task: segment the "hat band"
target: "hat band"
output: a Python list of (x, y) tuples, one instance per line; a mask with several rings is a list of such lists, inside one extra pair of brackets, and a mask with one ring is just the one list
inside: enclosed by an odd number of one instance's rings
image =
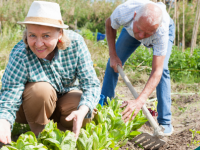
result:
[(43, 23), (47, 23), (60, 26), (64, 26), (63, 21), (61, 20), (52, 19), (48, 18), (40, 17), (27, 17), (26, 16), (25, 21), (38, 22)]

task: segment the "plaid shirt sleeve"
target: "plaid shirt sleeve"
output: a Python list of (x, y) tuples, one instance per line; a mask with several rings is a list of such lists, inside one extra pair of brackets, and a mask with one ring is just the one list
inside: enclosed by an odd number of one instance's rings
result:
[(98, 103), (100, 98), (100, 83), (96, 75), (95, 71), (93, 67), (93, 63), (91, 59), (91, 56), (87, 47), (85, 43), (83, 38), (80, 38), (79, 42), (78, 51), (78, 59), (77, 72), (77, 76), (79, 80), (80, 88), (83, 92), (82, 97), (81, 95), (81, 100), (79, 104), (78, 109), (81, 105), (85, 105), (89, 107), (89, 111), (87, 115), (86, 114), (86, 118), (91, 118), (92, 112), (94, 108)]
[(9, 61), (6, 68), (5, 72), (2, 79), (2, 87), (0, 91), (0, 119), (5, 119), (9, 121), (12, 127), (11, 126), (11, 130), (13, 128), (13, 124), (15, 121), (16, 115), (16, 111), (18, 111), (20, 106), (22, 102), (22, 94), (24, 89), (24, 85), (26, 82), (26, 77), (27, 73), (26, 68), (24, 65), (23, 58), (11, 53), (10, 56)]

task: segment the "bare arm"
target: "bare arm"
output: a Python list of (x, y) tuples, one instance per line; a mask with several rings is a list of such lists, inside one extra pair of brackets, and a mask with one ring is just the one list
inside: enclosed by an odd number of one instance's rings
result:
[(5, 144), (11, 143), (11, 132), (10, 128), (11, 126), (9, 122), (5, 119), (0, 119), (0, 142), (4, 143)]
[(138, 98), (142, 100), (140, 101), (143, 103), (147, 102), (146, 101), (150, 95), (154, 90), (157, 86), (161, 78), (163, 70), (163, 65), (165, 56), (153, 56), (153, 58), (152, 69), (151, 74), (143, 90), (139, 96)]
[(149, 96), (151, 94), (158, 84), (161, 78), (163, 70), (163, 65), (165, 57), (166, 56), (153, 56), (153, 58), (152, 69), (151, 74), (143, 90), (140, 94), (138, 98), (136, 100), (132, 101), (128, 101), (128, 103), (124, 103), (121, 107), (127, 106), (125, 110), (122, 112), (123, 118), (126, 121), (128, 121), (131, 116), (132, 113), (135, 109), (135, 112), (132, 119), (134, 118), (141, 108), (145, 103)]
[(116, 30), (112, 28), (111, 23), (111, 21), (109, 17), (106, 21), (106, 35), (108, 43), (109, 49), (109, 54), (110, 56), (114, 56), (118, 54), (116, 54), (115, 46), (116, 32)]
[(108, 43), (109, 50), (110, 62), (110, 66), (115, 70), (113, 71), (118, 72), (117, 69), (117, 64), (119, 64), (122, 68), (122, 64), (121, 61), (117, 55), (115, 47), (116, 31), (116, 30), (112, 28), (111, 23), (111, 21), (109, 17), (106, 21), (106, 35)]
[(83, 121), (85, 117), (89, 110), (88, 106), (84, 105), (81, 105), (78, 110), (72, 112), (66, 119), (66, 121), (70, 121), (73, 120), (73, 129), (72, 129), (75, 134), (76, 139), (78, 139), (78, 138), (80, 131), (80, 130), (82, 126)]

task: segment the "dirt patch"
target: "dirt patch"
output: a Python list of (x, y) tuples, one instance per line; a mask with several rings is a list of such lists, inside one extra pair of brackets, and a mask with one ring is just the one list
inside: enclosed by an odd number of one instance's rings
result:
[[(158, 150), (193, 150), (199, 146), (192, 144), (191, 145), (192, 133), (188, 130), (192, 128), (189, 127), (183, 131), (179, 133), (175, 133), (171, 135), (173, 136), (167, 137), (166, 136), (163, 140), (167, 143), (164, 146), (159, 148)], [(119, 149), (120, 150), (142, 150), (144, 149), (137, 147), (139, 146), (134, 145), (134, 142), (128, 141), (128, 143), (126, 145)], [(200, 135), (198, 134), (196, 134), (195, 138), (192, 140), (200, 140)], [(200, 127), (195, 127), (196, 130), (200, 131)], [(142, 127), (145, 128), (145, 125)], [(152, 132), (152, 129), (151, 130)]]
[(192, 94), (191, 92), (191, 95), (177, 95), (172, 97), (172, 101), (176, 101), (178, 103), (176, 104), (182, 105), (186, 105), (184, 104), (196, 102), (199, 100), (200, 96), (197, 94)]
[[(176, 133), (170, 137), (167, 138), (167, 144), (158, 150), (167, 150), (165, 149), (170, 150), (191, 150), (191, 149), (193, 150), (199, 146), (197, 146), (191, 143), (192, 136), (192, 132), (189, 131), (189, 129), (193, 129), (192, 128), (198, 131), (200, 131), (200, 126), (191, 126), (189, 127), (188, 127), (181, 132), (180, 133)], [(198, 140), (200, 139), (200, 135), (198, 134), (196, 134), (195, 138), (192, 140)]]
[[(200, 110), (200, 95), (196, 94), (191, 95), (187, 95), (175, 94), (171, 96), (172, 98), (172, 124), (174, 128), (174, 132), (170, 137), (166, 137), (162, 140), (166, 141), (166, 143), (164, 146), (159, 148), (159, 150), (193, 150), (198, 147), (198, 145), (190, 143), (192, 142), (192, 132), (188, 130), (192, 129), (198, 131), (200, 131), (200, 114), (199, 116)], [(131, 93), (128, 89), (127, 87), (118, 87), (116, 88), (116, 92), (123, 96), (119, 99), (126, 100), (134, 100), (134, 99)], [(119, 149), (120, 150), (143, 150), (137, 146), (134, 146), (134, 142), (129, 141), (126, 145)], [(144, 132), (153, 133), (153, 128), (148, 125), (150, 124), (146, 123), (140, 130)], [(200, 135), (196, 134), (194, 139), (193, 140), (199, 141), (200, 139)], [(135, 87), (135, 88), (138, 93), (143, 89), (141, 87)], [(151, 98), (155, 98), (156, 96), (155, 90), (151, 96)], [(148, 102), (146, 106), (150, 105)]]

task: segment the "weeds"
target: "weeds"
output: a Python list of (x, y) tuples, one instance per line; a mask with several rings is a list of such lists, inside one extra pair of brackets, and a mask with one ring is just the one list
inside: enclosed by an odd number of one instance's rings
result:
[(186, 145), (191, 146), (192, 145), (199, 146), (200, 142), (200, 140), (196, 141), (198, 140), (195, 140), (196, 134), (200, 134), (200, 131), (196, 131), (194, 128), (193, 130), (191, 129), (188, 130), (192, 132), (192, 136), (191, 143)]
[(178, 107), (178, 108), (183, 114), (187, 109), (187, 107)]

